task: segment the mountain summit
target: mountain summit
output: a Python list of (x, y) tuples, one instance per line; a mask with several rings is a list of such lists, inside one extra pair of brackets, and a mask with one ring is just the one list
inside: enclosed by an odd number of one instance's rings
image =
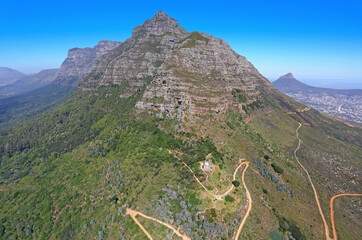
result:
[(288, 73), (278, 78), (278, 80), (296, 80), (293, 74), (292, 73)]
[(280, 77), (275, 81), (273, 83), (274, 86), (279, 90), (283, 92), (298, 91), (305, 90), (311, 87), (301, 82), (296, 79), (295, 78), (292, 73), (287, 73), (287, 74)]
[[(84, 49), (84, 57), (98, 58), (93, 68), (82, 61), (74, 64), (69, 58), (69, 74), (81, 72), (86, 74), (78, 86), (62, 104), (46, 111), (30, 120), (0, 131), (0, 239), (176, 239), (191, 240), (214, 239), (291, 239), (302, 240), (331, 238), (329, 226), (323, 223), (322, 218), (329, 222), (329, 205), (331, 197), (341, 193), (359, 193), (361, 184), (362, 130), (324, 115), (297, 102), (274, 88), (245, 57), (238, 54), (223, 40), (202, 32), (187, 32), (163, 12), (158, 12), (152, 19), (135, 28), (131, 37), (119, 44), (111, 44), (111, 48), (100, 57)], [(339, 239), (359, 239), (361, 235), (359, 204), (349, 195), (335, 208)]]
[[(235, 107), (240, 111), (246, 113), (251, 106), (261, 104), (261, 91), (274, 91), (272, 86), (255, 68), (245, 57), (239, 55), (224, 41), (208, 34), (197, 32), (188, 32), (178, 24), (176, 20), (168, 16), (163, 12), (159, 12), (150, 20), (146, 20), (144, 24), (134, 28), (132, 36), (114, 50), (105, 55), (98, 63), (93, 73), (89, 75), (81, 85), (83, 90), (97, 92), (100, 87), (125, 84), (130, 85), (120, 97), (127, 98), (145, 86), (145, 91), (142, 98), (137, 102), (136, 107), (146, 111), (155, 111), (158, 116), (164, 115), (168, 118), (175, 118), (183, 121), (187, 119), (193, 121), (205, 115), (213, 113), (221, 114)], [(235, 98), (239, 99), (238, 103), (234, 102)], [(232, 94), (233, 89), (238, 94)]]
[(150, 34), (154, 34), (159, 35), (170, 33), (177, 34), (187, 33), (187, 31), (183, 28), (179, 26), (178, 22), (174, 19), (170, 17), (165, 13), (161, 11), (160, 11), (155, 14), (151, 20), (146, 20), (144, 24), (140, 26), (134, 28), (132, 34), (133, 37), (139, 37), (137, 38), (149, 36)]
[(288, 73), (287, 75), (282, 76), (277, 80), (273, 84), (277, 89), (298, 101), (322, 112), (330, 114), (341, 118), (362, 123), (362, 114), (361, 110), (362, 102), (362, 89), (336, 89), (313, 87), (296, 80), (292, 74)]

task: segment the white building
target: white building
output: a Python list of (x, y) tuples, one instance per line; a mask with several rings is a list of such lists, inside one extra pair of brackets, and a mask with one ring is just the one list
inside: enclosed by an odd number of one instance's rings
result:
[(205, 161), (202, 166), (202, 169), (205, 171), (211, 171), (212, 169), (211, 163), (207, 161)]

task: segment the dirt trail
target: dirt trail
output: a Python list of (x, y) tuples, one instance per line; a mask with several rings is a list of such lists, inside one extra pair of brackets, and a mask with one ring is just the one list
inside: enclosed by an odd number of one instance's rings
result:
[(152, 236), (151, 236), (143, 226), (137, 219), (136, 216), (140, 213), (131, 209), (127, 208), (126, 211), (126, 215), (129, 214), (134, 221), (141, 229), (150, 240), (153, 240)]
[[(240, 164), (239, 165), (235, 170), (233, 176), (233, 181), (236, 180), (236, 174), (242, 165), (246, 166), (243, 171), (242, 174), (242, 182), (244, 187), (246, 191), (247, 200), (249, 204), (248, 203), (248, 208), (246, 213), (238, 229), (234, 238), (234, 240), (238, 240), (241, 232), (246, 221), (249, 215), (252, 208), (252, 200), (251, 195), (246, 185), (245, 180), (245, 173), (250, 164), (248, 161), (242, 162), (242, 161), (246, 159), (239, 159)], [(227, 195), (234, 189), (234, 185), (232, 183), (231, 186), (224, 194), (218, 195), (213, 194), (211, 191), (206, 188), (196, 176), (191, 168), (184, 162), (181, 162), (190, 170), (194, 177), (201, 186), (216, 199), (220, 200)], [(175, 157), (180, 160), (176, 155)]]
[(325, 230), (326, 240), (332, 240), (332, 238), (330, 238), (329, 228), (326, 220), (321, 207), (318, 196), (317, 192), (309, 174), (305, 167), (301, 164), (297, 156), (297, 152), (299, 149), (301, 145), (301, 138), (300, 140), (298, 131), (302, 125), (300, 122), (299, 125), (297, 129), (296, 130), (296, 136), (298, 140), (298, 145), (294, 152), (294, 156), (296, 159), (299, 165), (300, 165), (307, 175), (309, 181), (313, 189), (313, 190), (320, 215), (321, 215)]
[(357, 194), (349, 193), (339, 194), (332, 197), (330, 201), (330, 211), (331, 221), (333, 233), (333, 239), (330, 235), (329, 227), (326, 220), (320, 205), (319, 199), (316, 190), (309, 174), (305, 167), (301, 164), (296, 154), (300, 147), (302, 141), (299, 137), (299, 135), (298, 131), (302, 125), (300, 122), (299, 125), (297, 129), (296, 130), (296, 136), (298, 140), (298, 145), (294, 152), (294, 155), (298, 163), (303, 169), (306, 173), (309, 181), (313, 189), (318, 209), (322, 218), (325, 230), (326, 240), (336, 240), (338, 239), (335, 227), (334, 214), (334, 210), (333, 203), (335, 198), (343, 196), (362, 196), (362, 194)]
[(184, 240), (191, 240), (191, 238), (184, 234), (181, 234), (179, 231), (169, 224), (168, 224), (157, 219), (146, 215), (140, 212), (127, 208), (126, 210), (126, 214), (129, 214), (136, 223), (147, 236), (150, 240), (153, 240), (153, 238), (136, 218), (137, 215), (139, 215), (142, 217), (158, 222), (158, 223), (163, 225), (172, 230), (173, 230), (173, 232)]
[(224, 143), (217, 148), (217, 151), (221, 151), (219, 150), (224, 147), (228, 142), (231, 138), (233, 138), (240, 129), (242, 126), (241, 124), (241, 126), (236, 129), (238, 130), (235, 130), (233, 134), (228, 138), (227, 139)]
[[(195, 179), (202, 187), (206, 191), (214, 198), (218, 200), (220, 200), (227, 195), (235, 188), (233, 184), (232, 183), (230, 187), (225, 193), (218, 195), (214, 194), (213, 192), (207, 189), (197, 177), (191, 168), (184, 162), (182, 162), (190, 171)], [(236, 174), (240, 167), (244, 164), (250, 165), (249, 164), (249, 162), (241, 162), (239, 166), (235, 169), (233, 176), (233, 181), (236, 180)], [(246, 160), (244, 159), (240, 159), (239, 161)], [(177, 156), (174, 157), (178, 158), (180, 160)]]
[(333, 233), (333, 240), (337, 240), (337, 234), (335, 226), (334, 215), (334, 207), (333, 203), (335, 198), (343, 196), (362, 196), (362, 194), (355, 194), (345, 193), (343, 194), (339, 194), (332, 197), (330, 201), (330, 211), (331, 221)]
[[(246, 213), (236, 233), (234, 240), (238, 240), (243, 227), (249, 215), (252, 208), (252, 200), (251, 195), (246, 185), (245, 180), (245, 173), (247, 169), (249, 166), (249, 162), (242, 162), (244, 163), (240, 163), (246, 165), (242, 173), (242, 181), (244, 188), (245, 188), (248, 201), (248, 208)], [(234, 174), (234, 178), (235, 180), (235, 175), (236, 171)], [(238, 168), (241, 166), (240, 164)]]

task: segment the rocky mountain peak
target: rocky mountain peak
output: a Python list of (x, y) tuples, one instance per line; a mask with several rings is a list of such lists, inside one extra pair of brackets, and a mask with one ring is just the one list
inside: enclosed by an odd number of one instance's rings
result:
[(76, 83), (85, 75), (90, 72), (97, 62), (101, 56), (102, 56), (119, 45), (121, 43), (116, 41), (101, 40), (97, 45), (92, 48), (86, 47), (88, 48), (73, 48), (68, 51), (68, 56), (62, 64), (58, 72), (57, 76), (56, 83), (65, 84), (69, 84), (68, 80), (64, 80), (71, 78)]
[(178, 24), (177, 20), (174, 19), (170, 17), (165, 13), (161, 11), (160, 11), (155, 14), (151, 20), (146, 20), (144, 24), (141, 25), (134, 28), (132, 33), (132, 37), (138, 37), (142, 38), (143, 37), (147, 37), (152, 34), (157, 35), (162, 35), (168, 33), (179, 34), (183, 34), (188, 32)]
[(168, 16), (165, 12), (161, 11), (159, 11), (153, 16), (152, 20), (158, 20), (162, 19), (169, 20), (173, 21), (172, 20), (176, 21), (176, 20)]
[(173, 118), (184, 121), (188, 120), (195, 121), (209, 114), (221, 114), (231, 109), (240, 112), (259, 104), (260, 92), (262, 88), (272, 88), (271, 84), (262, 76), (258, 72), (250, 62), (232, 50), (229, 44), (222, 40), (208, 34), (197, 32), (188, 32), (180, 26), (177, 21), (160, 11), (151, 20), (147, 20), (140, 26), (135, 27), (131, 37), (119, 46), (105, 55), (99, 60), (92, 73), (80, 84), (83, 91), (96, 91), (100, 86), (107, 87), (128, 84), (119, 98), (127, 98), (135, 93), (145, 89), (142, 97), (135, 106), (142, 111), (155, 111), (160, 117)]
[(278, 80), (296, 80), (293, 74), (292, 73), (288, 73), (280, 77), (279, 78)]

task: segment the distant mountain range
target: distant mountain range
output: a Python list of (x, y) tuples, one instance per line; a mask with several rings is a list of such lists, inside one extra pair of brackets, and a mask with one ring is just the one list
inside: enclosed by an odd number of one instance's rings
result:
[(26, 75), (26, 74), (20, 72), (16, 70), (6, 67), (0, 67), (0, 87), (5, 86), (6, 86), (15, 82)]
[(362, 122), (362, 89), (335, 89), (314, 87), (303, 83), (294, 78), (293, 73), (288, 73), (272, 83), (280, 91), (288, 95), (298, 101), (325, 113), (341, 118), (358, 122)]
[[(5, 98), (23, 93), (39, 88), (46, 85), (50, 83), (55, 79), (58, 69), (48, 69), (38, 72), (40, 73), (24, 75), (20, 78), (16, 78), (16, 80), (10, 84), (4, 85), (6, 86), (0, 86), (0, 99)], [(11, 70), (17, 72), (16, 70), (10, 69)]]
[(120, 44), (120, 42), (102, 40), (97, 45), (92, 48), (73, 48), (68, 51), (68, 55), (59, 69), (52, 69), (44, 70), (36, 74), (30, 75), (26, 75), (9, 68), (0, 68), (0, 79), (5, 79), (1, 81), (7, 85), (0, 87), (0, 128), (19, 122), (44, 110), (54, 106), (63, 101), (72, 91), (86, 74), (90, 72), (100, 57)]

